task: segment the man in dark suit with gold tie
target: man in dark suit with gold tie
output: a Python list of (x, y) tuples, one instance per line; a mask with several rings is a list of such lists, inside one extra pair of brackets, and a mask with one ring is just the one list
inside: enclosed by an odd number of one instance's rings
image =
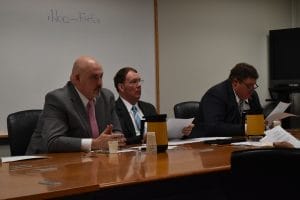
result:
[(196, 137), (230, 136), (241, 136), (245, 134), (243, 118), (243, 112), (251, 114), (262, 114), (262, 108), (257, 94), (255, 90), (258, 87), (256, 83), (258, 76), (257, 70), (252, 66), (246, 63), (239, 63), (232, 68), (228, 79), (212, 87), (205, 93), (200, 102), (199, 112), (194, 121), (195, 126), (192, 132), (191, 136)]

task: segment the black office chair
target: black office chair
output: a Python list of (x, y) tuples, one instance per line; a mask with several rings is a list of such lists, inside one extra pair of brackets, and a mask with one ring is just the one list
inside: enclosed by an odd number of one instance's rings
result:
[(40, 115), (42, 111), (43, 110), (36, 109), (32, 110), (26, 110), (13, 113), (8, 115), (7, 120), (8, 137), (10, 146), (11, 155), (14, 156), (21, 155), (25, 155), (27, 147), (29, 143), (31, 137), (35, 129)]
[(300, 182), (300, 149), (289, 149), (269, 148), (267, 149), (253, 149), (233, 152), (231, 156), (231, 185), (229, 195), (230, 199), (271, 199), (292, 199), (299, 196), (299, 184), (294, 184)]
[(174, 114), (175, 118), (182, 118), (186, 119), (195, 117), (197, 115), (199, 108), (199, 102), (197, 101), (185, 101), (187, 102), (182, 102), (175, 105), (174, 106)]

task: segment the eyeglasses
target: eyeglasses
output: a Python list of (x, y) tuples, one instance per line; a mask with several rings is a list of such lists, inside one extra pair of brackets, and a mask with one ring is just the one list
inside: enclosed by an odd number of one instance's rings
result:
[(141, 79), (135, 79), (130, 81), (129, 80), (128, 84), (137, 86), (138, 85), (143, 83), (145, 81)]
[(254, 90), (258, 88), (259, 87), (255, 82), (254, 86), (253, 84), (249, 85), (251, 84), (247, 84), (243, 81), (240, 82), (243, 83), (246, 87), (248, 90)]

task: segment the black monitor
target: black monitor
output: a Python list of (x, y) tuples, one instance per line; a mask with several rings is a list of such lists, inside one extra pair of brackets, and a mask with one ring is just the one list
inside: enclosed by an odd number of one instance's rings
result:
[(300, 28), (291, 28), (289, 29), (270, 30), (269, 35), (269, 73), (270, 87), (300, 87)]

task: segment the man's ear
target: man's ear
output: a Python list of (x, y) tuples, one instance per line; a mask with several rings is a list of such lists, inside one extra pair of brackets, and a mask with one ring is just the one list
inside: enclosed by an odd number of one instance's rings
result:
[(233, 87), (236, 87), (239, 81), (236, 79), (235, 78), (232, 82)]
[(118, 85), (117, 86), (119, 91), (123, 92), (124, 90), (124, 84), (122, 83), (118, 83)]
[(77, 72), (77, 74), (73, 74), (72, 77), (73, 80), (75, 81), (79, 81), (80, 80), (80, 76)]
[(71, 81), (74, 82), (79, 82), (80, 81), (80, 77), (79, 74), (75, 74), (71, 75)]

